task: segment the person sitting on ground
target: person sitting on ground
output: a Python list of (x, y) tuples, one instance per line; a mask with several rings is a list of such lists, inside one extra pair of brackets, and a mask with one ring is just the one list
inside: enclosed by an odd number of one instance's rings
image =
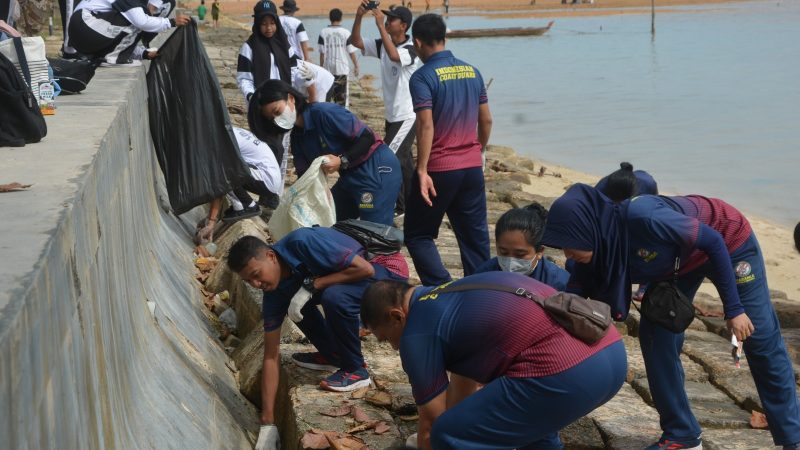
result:
[[(313, 227), (294, 230), (271, 247), (254, 236), (244, 236), (232, 246), (227, 257), (228, 267), (253, 287), (263, 290), (262, 314), (264, 321), (264, 352), (261, 395), (262, 401), (261, 428), (256, 450), (280, 448), (278, 434), (275, 424), (275, 401), (280, 375), (280, 351), (281, 327), (287, 313), (316, 348), (317, 352), (292, 354), (294, 364), (308, 369), (335, 372), (321, 381), (321, 389), (345, 393), (371, 384), (361, 350), (359, 318), (361, 297), (369, 282), (388, 279), (405, 280), (409, 270), (401, 253), (382, 258), (381, 263), (366, 261), (364, 247), (352, 238), (331, 228)], [(322, 305), (324, 317), (317, 308)]]
[(495, 232), (497, 256), (487, 261), (476, 269), (475, 273), (495, 271), (513, 272), (528, 276), (552, 287), (558, 291), (564, 291), (570, 276), (569, 272), (543, 257), (544, 248), (540, 243), (544, 230), (547, 214), (547, 209), (535, 202), (523, 208), (514, 208), (504, 213), (496, 223)]
[(317, 157), (327, 155), (328, 161), (321, 167), (327, 173), (339, 172), (340, 176), (332, 191), (335, 202), (337, 220), (356, 218), (393, 226), (394, 205), (400, 188), (401, 178), (399, 163), (394, 154), (372, 130), (344, 107), (333, 103), (308, 103), (305, 97), (297, 90), (280, 80), (267, 80), (255, 93), (251, 100), (248, 115), (251, 130), (260, 138), (269, 140), (276, 130), (291, 131), (291, 147), (297, 172), (300, 177)]
[(281, 23), (287, 35), (289, 42), (298, 58), (306, 61), (310, 61), (310, 52), (308, 44), (309, 38), (302, 21), (296, 18), (295, 14), (299, 9), (295, 0), (284, 0), (283, 4), (280, 8), (284, 13), (280, 18)]
[(72, 15), (68, 26), (69, 45), (82, 55), (90, 59), (103, 58), (106, 66), (134, 66), (141, 65), (140, 59), (155, 57), (149, 52), (141, 53), (142, 47), (138, 45), (141, 32), (156, 33), (177, 26), (183, 26), (192, 22), (190, 17), (180, 14), (173, 19), (158, 17), (160, 10), (164, 5), (161, 0), (151, 0), (148, 4), (147, 0), (82, 0)]
[[(573, 336), (561, 326), (537, 303), (523, 296), (499, 290), (491, 285), (521, 289), (541, 298), (557, 294), (554, 289), (532, 278), (505, 272), (491, 272), (473, 275), (439, 287), (415, 287), (399, 281), (379, 281), (368, 286), (361, 304), (361, 321), (381, 341), (387, 341), (399, 352), (403, 368), (409, 379), (419, 415), (417, 442), (419, 448), (443, 450), (447, 449), (502, 448), (513, 449), (562, 448), (557, 432), (611, 399), (624, 383), (627, 371), (626, 353), (619, 332), (613, 326), (592, 346)], [(454, 292), (442, 291), (443, 286), (467, 289)]]
[[(409, 79), (420, 63), (415, 51), (413, 42), (407, 34), (412, 24), (412, 12), (401, 6), (382, 11), (378, 8), (366, 10), (367, 0), (362, 0), (357, 10), (351, 34), (351, 44), (362, 51), (363, 56), (378, 58), (381, 64), (381, 82), (383, 98), (385, 106), (385, 141), (396, 155), (401, 165), (403, 181), (396, 207), (397, 214), (404, 214), (406, 200), (413, 186), (414, 163), (412, 149), (416, 134), (415, 125), (416, 117), (409, 89)], [(373, 16), (380, 35), (380, 39), (362, 39), (361, 32), (362, 19), (369, 10)]]
[(604, 177), (594, 187), (600, 191), (613, 201), (618, 203), (638, 195), (658, 195), (658, 187), (656, 181), (650, 174), (645, 171), (639, 170), (634, 170), (632, 165), (627, 162), (622, 162), (619, 169)]
[(330, 25), (321, 31), (318, 40), (320, 59), (320, 65), (333, 74), (335, 78), (334, 84), (326, 100), (334, 102), (344, 107), (348, 107), (348, 75), (350, 71), (350, 64), (348, 59), (353, 63), (353, 72), (356, 78), (359, 74), (359, 64), (355, 54), (358, 50), (349, 43), (350, 37), (350, 31), (341, 26), (342, 16), (342, 10), (335, 8), (329, 11)]
[[(249, 168), (252, 178), (250, 182), (233, 190), (227, 197), (231, 205), (225, 212), (221, 219), (226, 222), (230, 222), (260, 215), (261, 211), (259, 205), (273, 209), (277, 207), (279, 200), (279, 196), (283, 191), (283, 179), (279, 165), (273, 152), (266, 143), (259, 140), (250, 131), (237, 127), (233, 127), (233, 131), (236, 138), (240, 155)], [(223, 199), (221, 196), (211, 202), (207, 219), (204, 226), (197, 233), (197, 242), (212, 241), (214, 229), (218, 221)], [(247, 192), (254, 192), (259, 196), (258, 203)]]

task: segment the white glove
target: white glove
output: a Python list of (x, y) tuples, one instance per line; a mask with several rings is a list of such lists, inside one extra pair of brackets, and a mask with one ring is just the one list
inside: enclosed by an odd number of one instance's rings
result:
[(315, 75), (316, 75), (313, 69), (303, 62), (301, 60), (298, 64), (298, 73), (302, 78), (304, 87), (310, 86), (314, 83)]
[(258, 439), (255, 446), (255, 450), (280, 450), (280, 438), (278, 430), (275, 425), (269, 424), (271, 425), (262, 425), (259, 432)]
[(288, 315), (291, 320), (296, 323), (301, 321), (303, 317), (301, 310), (304, 306), (312, 297), (312, 293), (304, 287), (300, 287), (300, 289), (295, 293), (290, 302), (288, 310)]

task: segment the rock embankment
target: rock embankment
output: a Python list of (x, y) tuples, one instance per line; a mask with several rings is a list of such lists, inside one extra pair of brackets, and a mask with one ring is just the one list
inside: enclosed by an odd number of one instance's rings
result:
[[(353, 446), (352, 437), (373, 449), (384, 449), (403, 442), (416, 426), (416, 410), (397, 353), (369, 336), (363, 339), (364, 354), (376, 383), (376, 388), (347, 394), (332, 394), (318, 389), (319, 373), (297, 368), (287, 359), (290, 353), (312, 349), (294, 326), (286, 325), (282, 350), (284, 360), (279, 398), (279, 421), (285, 449), (324, 448), (329, 444), (321, 433), (329, 430), (329, 439)], [(719, 299), (699, 294), (696, 303), (702, 313), (688, 331), (682, 361), (686, 371), (686, 388), (695, 414), (704, 428), (704, 446), (711, 449), (749, 449), (774, 447), (768, 431), (752, 427), (760, 424), (756, 413), (761, 407), (745, 360), (739, 370), (733, 366)], [(633, 310), (628, 320), (618, 326), (624, 337), (629, 359), (627, 383), (613, 400), (564, 430), (561, 435), (568, 449), (641, 449), (660, 436), (657, 412), (653, 407), (638, 341), (638, 313)], [(510, 148), (490, 146), (487, 159), (486, 179), (489, 223), (493, 224), (504, 211), (536, 201), (548, 206), (569, 182), (533, 160), (520, 157)], [(210, 274), (205, 287), (210, 291), (230, 290), (232, 303), (239, 317), (238, 332), (242, 342), (232, 353), (238, 372), (242, 394), (259, 405), (259, 383), (263, 338), (260, 328), (260, 293), (246, 286), (220, 264)], [(250, 32), (242, 29), (207, 30), (203, 36), (208, 53), (215, 65), (233, 122), (245, 126), (244, 105), (234, 79), (238, 47)], [(351, 86), (351, 110), (376, 130), (383, 129), (383, 106), (369, 82), (363, 78)], [(780, 292), (774, 292), (774, 300), (791, 355), (796, 363), (800, 361), (800, 308)], [(269, 237), (264, 220), (241, 221), (220, 235), (217, 244), (222, 255), (239, 236), (252, 234)], [(462, 275), (457, 245), (449, 225), (445, 220), (437, 242), (444, 262), (455, 278)], [(532, 180), (540, 181), (545, 176), (550, 187), (545, 196), (532, 193)], [(563, 256), (554, 252), (546, 255), (563, 262)], [(413, 281), (417, 281), (409, 258)]]

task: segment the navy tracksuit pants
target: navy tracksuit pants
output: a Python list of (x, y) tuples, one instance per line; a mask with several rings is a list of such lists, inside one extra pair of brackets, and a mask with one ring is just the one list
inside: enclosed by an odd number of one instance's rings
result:
[(608, 401), (616, 394), (624, 382), (627, 374), (627, 359), (623, 343), (618, 341), (566, 371), (550, 376), (534, 378), (497, 378), (438, 417), (434, 423), (431, 433), (431, 445), (436, 450), (480, 450), (499, 449), (542, 450), (561, 449), (563, 446), (558, 436), (560, 430)]
[(444, 215), (448, 216), (458, 243), (465, 276), (471, 275), (478, 266), (490, 258), (489, 240), (487, 220), (485, 187), (482, 167), (429, 173), (437, 193), (430, 207), (423, 201), (419, 185), (419, 177), (415, 174), (412, 180), (412, 187), (407, 200), (404, 225), (405, 242), (421, 281), (425, 286), (438, 285), (450, 281), (451, 276), (443, 264), (435, 243)]
[(360, 219), (393, 226), (394, 208), (402, 182), (402, 175), (399, 161), (390, 148), (385, 144), (379, 146), (369, 159), (356, 167), (342, 172), (339, 179), (332, 189), (332, 193), (336, 209), (337, 220), (354, 219)]
[[(763, 258), (755, 235), (751, 234), (750, 238), (731, 254), (731, 264), (736, 267), (743, 262), (749, 263), (750, 273), (737, 275), (737, 289), (746, 313), (755, 327), (754, 334), (744, 341), (743, 348), (776, 445), (789, 445), (800, 442), (800, 408), (797, 397), (793, 368), (780, 332), (780, 326), (770, 298)], [(692, 413), (684, 387), (684, 372), (679, 358), (684, 340), (684, 333), (676, 334), (652, 323), (642, 316), (639, 331), (639, 337), (650, 388), (656, 408), (659, 412), (663, 438), (676, 441), (692, 440), (699, 437), (701, 433), (700, 425)], [(679, 278), (678, 286), (689, 298), (693, 298), (702, 281), (711, 270), (709, 263)]]
[[(359, 336), (360, 318), (360, 304), (363, 293), (370, 284), (376, 281), (388, 279), (406, 281), (378, 264), (372, 264), (375, 273), (373, 277), (354, 283), (332, 285), (315, 296), (302, 308), (303, 319), (296, 324), (318, 351), (330, 361), (338, 361), (340, 368), (348, 372), (353, 372), (365, 365), (361, 349), (361, 341)], [(322, 306), (325, 316), (320, 313), (318, 305)]]

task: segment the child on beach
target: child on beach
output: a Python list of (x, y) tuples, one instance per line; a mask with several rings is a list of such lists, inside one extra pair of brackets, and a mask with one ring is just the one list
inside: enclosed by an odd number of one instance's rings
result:
[(214, 29), (218, 28), (218, 24), (221, 6), (219, 1), (218, 0), (214, 0), (212, 4), (211, 12), (212, 16), (213, 27)]
[(201, 0), (201, 2), (198, 8), (198, 18), (201, 23), (203, 23), (207, 12), (207, 8), (205, 4), (204, 0)]

